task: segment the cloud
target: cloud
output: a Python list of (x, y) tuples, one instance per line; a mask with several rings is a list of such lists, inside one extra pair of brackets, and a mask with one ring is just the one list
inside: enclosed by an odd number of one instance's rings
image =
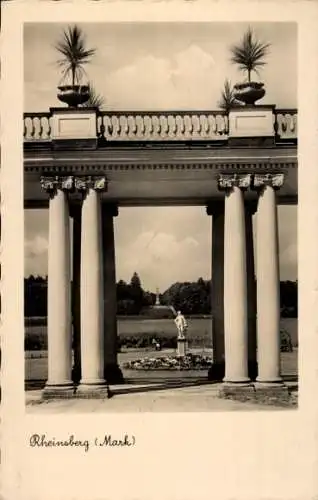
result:
[(48, 246), (48, 240), (40, 234), (33, 238), (25, 241), (25, 276), (29, 276), (30, 274), (39, 275), (46, 275), (47, 273), (48, 262), (47, 258)]
[(44, 253), (47, 253), (48, 247), (48, 242), (46, 238), (45, 238), (41, 235), (36, 235), (34, 239), (25, 241), (25, 252), (27, 256), (32, 257), (40, 255)]
[(187, 48), (164, 58), (148, 54), (137, 58), (129, 65), (124, 66), (109, 74), (106, 80), (106, 93), (108, 102), (118, 109), (128, 108), (143, 109), (165, 109), (204, 108), (207, 104), (207, 87), (210, 95), (216, 69), (214, 58), (197, 45), (192, 45)]
[(162, 232), (156, 233), (152, 231), (140, 233), (128, 246), (118, 248), (117, 253), (118, 277), (129, 281), (134, 271), (137, 271), (141, 278), (144, 287), (153, 290), (157, 285), (163, 291), (174, 282), (182, 280), (187, 280), (196, 279), (202, 274), (206, 275), (208, 271), (208, 262), (207, 258), (210, 254), (209, 249), (202, 248), (198, 241), (190, 235), (179, 239), (174, 234)]
[(284, 249), (280, 254), (280, 276), (281, 280), (293, 280), (297, 279), (297, 243), (293, 242)]
[[(139, 272), (144, 287), (154, 291), (157, 285), (163, 291), (171, 284), (176, 281), (195, 280), (200, 276), (209, 279), (211, 274), (211, 262), (212, 224), (211, 217), (207, 216), (204, 207), (136, 207), (132, 208), (120, 208), (119, 215), (114, 221), (115, 227), (116, 269), (117, 279), (123, 279), (129, 281), (134, 271)], [(47, 274), (48, 210), (26, 210), (25, 233), (26, 238), (25, 249), (25, 274)], [(281, 279), (297, 279), (297, 246), (296, 207), (279, 207), (280, 271)], [(256, 230), (257, 217), (254, 216), (254, 229)]]

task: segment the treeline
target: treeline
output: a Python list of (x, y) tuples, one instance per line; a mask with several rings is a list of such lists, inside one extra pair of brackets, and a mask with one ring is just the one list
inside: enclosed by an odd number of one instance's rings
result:
[[(185, 315), (204, 314), (211, 314), (211, 289), (210, 280), (204, 280), (201, 278), (194, 282), (177, 282), (170, 286), (160, 297), (161, 304), (172, 306), (177, 310), (181, 310)], [(154, 305), (156, 300), (156, 294), (143, 289), (140, 278), (135, 271), (129, 283), (121, 280), (117, 283), (117, 315), (133, 315), (146, 314), (149, 307)], [(24, 308), (26, 317), (32, 317), (37, 316), (42, 317), (47, 315), (47, 277), (37, 277), (32, 275), (24, 279)], [(297, 300), (298, 302), (298, 286), (297, 281), (281, 281), (280, 286), (281, 308), (281, 315), (284, 317), (297, 317), (298, 313)]]

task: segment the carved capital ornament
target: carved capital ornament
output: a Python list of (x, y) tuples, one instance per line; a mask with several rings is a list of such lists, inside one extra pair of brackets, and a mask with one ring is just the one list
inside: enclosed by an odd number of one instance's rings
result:
[(270, 174), (256, 174), (254, 175), (253, 184), (253, 188), (256, 190), (261, 190), (267, 186), (269, 186), (275, 189), (279, 189), (283, 186), (284, 180), (284, 174), (272, 174), (268, 173)]
[(79, 178), (75, 178), (75, 188), (79, 191), (83, 193), (85, 193), (90, 189), (92, 189), (100, 192), (101, 191), (106, 191), (107, 189), (107, 181), (105, 176), (101, 176), (103, 177), (93, 177)]
[(251, 184), (251, 174), (239, 174), (233, 173), (235, 174), (221, 174), (218, 178), (218, 189), (221, 190), (227, 190), (225, 191), (231, 190), (235, 187), (238, 187), (245, 190), (249, 188)]
[(40, 182), (42, 189), (47, 192), (50, 196), (54, 196), (57, 192), (57, 190), (61, 190), (65, 192), (72, 192), (74, 189), (74, 179), (72, 176), (62, 177), (54, 176), (56, 177), (41, 177)]

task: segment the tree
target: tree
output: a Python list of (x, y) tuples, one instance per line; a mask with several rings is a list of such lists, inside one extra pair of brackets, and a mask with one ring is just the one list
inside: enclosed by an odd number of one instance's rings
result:
[(180, 310), (186, 314), (209, 314), (211, 310), (210, 287), (210, 281), (206, 281), (201, 278), (199, 278), (197, 282), (182, 282), (184, 283), (177, 282), (170, 286), (164, 293), (162, 303), (173, 306), (176, 310)]
[(62, 39), (56, 44), (55, 48), (63, 57), (57, 61), (58, 66), (62, 68), (63, 79), (70, 75), (71, 77), (72, 86), (79, 84), (85, 72), (84, 66), (88, 64), (97, 50), (93, 48), (90, 49), (86, 48), (86, 43), (83, 31), (76, 25), (70, 26), (65, 30), (63, 32)]
[(298, 311), (298, 289), (297, 282), (289, 281), (284, 281), (280, 283), (280, 294), (281, 312), (282, 316), (287, 317), (297, 317)]
[(141, 281), (138, 274), (135, 271), (130, 282), (130, 292), (131, 298), (134, 302), (134, 313), (138, 315), (143, 306), (143, 298), (144, 294), (143, 290), (141, 286)]
[(24, 313), (26, 317), (43, 317), (47, 316), (47, 277), (36, 276), (30, 275), (29, 277), (24, 279)]
[(130, 283), (131, 287), (137, 288), (141, 289), (141, 281), (139, 276), (135, 271), (131, 279)]
[(247, 73), (248, 82), (251, 83), (251, 76), (252, 70), (258, 74), (257, 69), (263, 67), (266, 63), (264, 59), (268, 53), (270, 44), (261, 42), (257, 40), (250, 26), (243, 36), (241, 42), (237, 45), (233, 45), (230, 49), (232, 53), (231, 62), (238, 65), (240, 70)]

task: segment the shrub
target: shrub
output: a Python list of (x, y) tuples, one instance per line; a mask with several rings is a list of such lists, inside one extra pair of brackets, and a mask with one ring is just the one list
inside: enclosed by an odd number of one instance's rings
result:
[(25, 336), (24, 345), (25, 350), (31, 351), (38, 350), (47, 350), (47, 337), (48, 336), (37, 333), (28, 332)]
[(285, 329), (281, 329), (280, 332), (280, 340), (281, 338), (280, 346), (280, 350), (283, 352), (293, 352), (293, 347), (292, 343), (291, 336)]
[(129, 336), (125, 337), (126, 336), (119, 337), (118, 342), (119, 348), (125, 347), (126, 348), (144, 348), (153, 347), (153, 339), (157, 340), (160, 344), (162, 348), (177, 348), (177, 342), (176, 338), (172, 337), (167, 337), (162, 335), (158, 335), (151, 333), (146, 334), (133, 336)]

